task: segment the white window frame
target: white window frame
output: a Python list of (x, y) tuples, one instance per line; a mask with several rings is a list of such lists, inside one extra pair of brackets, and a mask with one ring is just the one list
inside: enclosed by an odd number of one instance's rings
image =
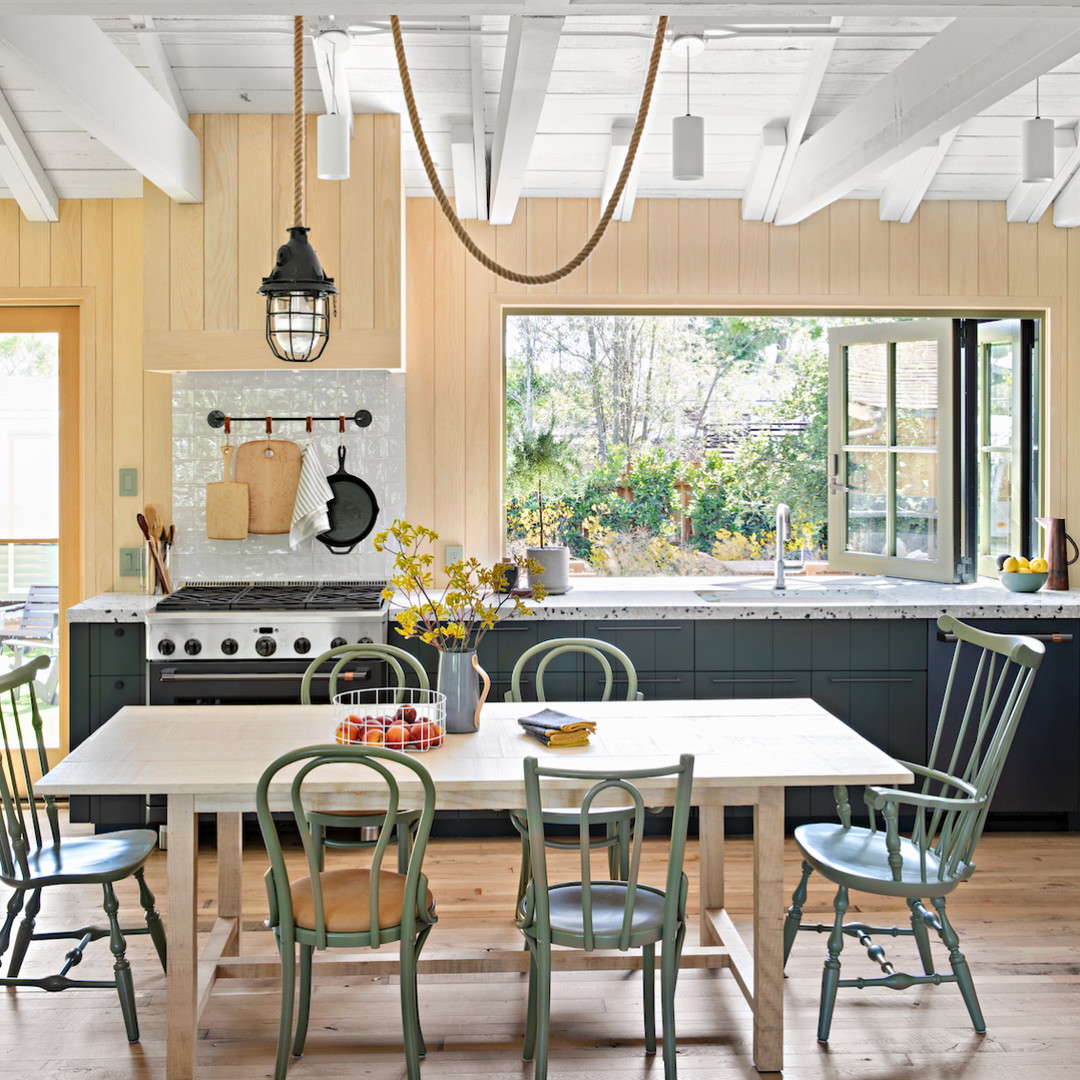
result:
[[(832, 328), (829, 332), (830, 361), (829, 380), (829, 526), (828, 557), (830, 569), (854, 573), (875, 574), (938, 582), (956, 582), (958, 542), (955, 510), (957, 451), (955, 443), (955, 353), (954, 320), (948, 317)], [(863, 344), (884, 344), (935, 339), (938, 348), (936, 473), (938, 553), (935, 559), (920, 560), (892, 555), (850, 551), (846, 549), (848, 514), (847, 454), (873, 448), (847, 443), (847, 383), (846, 360), (848, 346)], [(895, 467), (888, 468), (887, 505), (888, 533), (895, 536)], [(894, 432), (894, 382), (890, 355), (887, 400), (889, 431)], [(912, 448), (887, 442), (884, 451), (895, 461), (896, 452), (911, 452)]]

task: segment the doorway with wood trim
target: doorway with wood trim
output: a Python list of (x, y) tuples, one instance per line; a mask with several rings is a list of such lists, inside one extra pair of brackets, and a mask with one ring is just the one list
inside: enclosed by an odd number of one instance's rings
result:
[(64, 610), (78, 598), (81, 543), (80, 477), (79, 309), (74, 306), (0, 306), (0, 594), (5, 620), (0, 639), (0, 664), (6, 670), (44, 652), (52, 663), (42, 675), (36, 691), (45, 726), (47, 755), (51, 765), (68, 750), (68, 712), (66, 695), (67, 637)]

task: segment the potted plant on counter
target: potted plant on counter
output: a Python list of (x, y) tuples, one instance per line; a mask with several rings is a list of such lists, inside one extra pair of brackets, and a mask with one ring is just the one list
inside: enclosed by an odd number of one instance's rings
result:
[[(476, 651), (485, 633), (508, 614), (531, 616), (532, 612), (519, 595), (501, 591), (507, 563), (485, 566), (474, 558), (460, 560), (445, 567), (449, 582), (437, 593), (433, 573), (435, 557), (426, 547), (439, 539), (437, 532), (399, 519), (374, 538), (374, 549), (394, 555), (393, 571), (383, 595), (397, 606), (395, 612), (401, 636), (425, 641), (439, 652), (437, 689), (446, 695), (446, 727), (449, 734), (475, 731), (479, 725), (480, 710), (490, 688), (490, 680), (479, 664)], [(528, 558), (517, 565), (534, 577), (543, 568)], [(546, 594), (544, 586), (533, 587), (533, 599), (542, 600)]]
[(536, 563), (536, 570), (530, 569), (530, 585), (535, 589), (540, 585), (547, 595), (560, 595), (569, 591), (569, 564), (570, 552), (567, 546), (560, 544), (545, 544), (545, 520), (542, 484), (538, 482), (537, 492), (538, 510), (539, 547), (526, 547), (527, 562)]

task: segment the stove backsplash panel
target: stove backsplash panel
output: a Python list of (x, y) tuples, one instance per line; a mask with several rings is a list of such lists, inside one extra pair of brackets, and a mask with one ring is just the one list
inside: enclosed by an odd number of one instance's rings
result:
[[(260, 371), (183, 372), (173, 376), (173, 517), (177, 533), (169, 567), (173, 582), (269, 580), (358, 580), (387, 578), (391, 559), (373, 550), (372, 537), (396, 518), (405, 516), (405, 394), (403, 373), (387, 371), (285, 369)], [(206, 421), (215, 408), (231, 416), (346, 416), (346, 470), (370, 484), (381, 508), (375, 530), (348, 555), (336, 555), (315, 539), (292, 552), (288, 535), (250, 535), (244, 540), (210, 540), (205, 533), (205, 484), (222, 480), (223, 429), (212, 429)], [(303, 421), (277, 424), (271, 437), (315, 445), (327, 475), (337, 470), (338, 424), (323, 421), (308, 436)], [(232, 445), (266, 437), (263, 423), (246, 422), (233, 425)], [(349, 418), (362, 407), (372, 413), (372, 425), (361, 429)]]

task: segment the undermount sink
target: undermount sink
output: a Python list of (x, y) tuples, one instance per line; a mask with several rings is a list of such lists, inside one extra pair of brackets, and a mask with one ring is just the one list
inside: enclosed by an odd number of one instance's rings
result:
[(784, 590), (775, 590), (773, 578), (761, 579), (748, 579), (718, 583), (706, 588), (694, 590), (697, 596), (708, 603), (817, 603), (828, 604), (831, 600), (852, 599), (874, 599), (880, 594), (879, 583), (846, 580), (841, 583), (800, 578), (788, 579)]

